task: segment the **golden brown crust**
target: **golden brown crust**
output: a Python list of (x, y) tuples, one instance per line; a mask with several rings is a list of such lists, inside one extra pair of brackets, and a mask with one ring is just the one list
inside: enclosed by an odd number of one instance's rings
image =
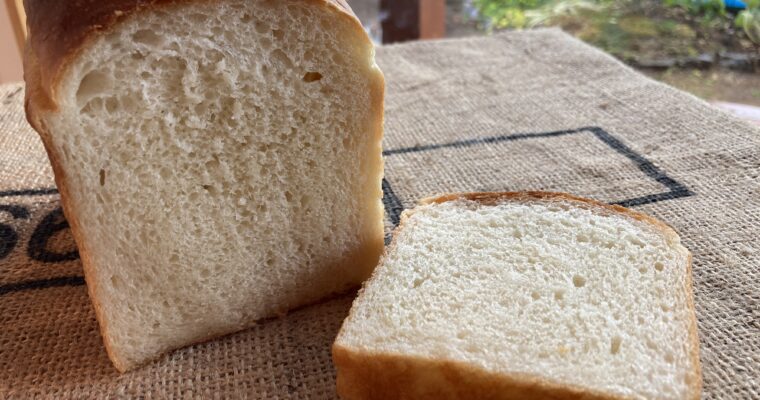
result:
[(566, 193), (557, 192), (525, 191), (523, 192), (493, 192), (459, 193), (446, 194), (427, 198), (421, 200), (419, 204), (438, 204), (449, 201), (464, 200), (476, 201), (485, 205), (495, 205), (507, 201), (563, 201), (575, 203), (582, 207), (587, 207), (623, 216), (651, 224), (661, 230), (668, 237), (677, 237), (675, 230), (670, 226), (659, 220), (643, 213), (617, 205), (613, 205), (586, 198), (580, 197)]
[[(219, 2), (224, 0), (78, 0), (74, 2), (55, 0), (24, 0), (24, 6), (27, 16), (28, 35), (24, 53), (24, 77), (26, 85), (25, 106), (27, 120), (40, 136), (52, 165), (56, 184), (60, 194), (63, 210), (78, 248), (90, 297), (108, 356), (119, 371), (124, 372), (137, 366), (117, 357), (108, 334), (109, 330), (98, 295), (99, 291), (95, 279), (91, 279), (97, 266), (93, 263), (88, 246), (78, 222), (77, 214), (69, 193), (65, 173), (52, 144), (51, 134), (45, 123), (45, 115), (58, 112), (57, 93), (68, 66), (85, 50), (91, 45), (94, 39), (111, 31), (130, 17), (139, 13), (173, 5), (178, 5), (193, 2)], [(370, 86), (371, 114), (379, 117), (371, 123), (372, 136), (382, 140), (384, 81), (383, 73), (375, 65)], [(344, 0), (301, 0), (336, 12), (336, 18), (349, 18), (357, 36), (365, 38), (366, 46), (374, 46), (350, 7)], [(221, 335), (215, 335), (197, 342), (205, 342)]]
[(127, 371), (125, 365), (118, 359), (113, 351), (109, 338), (106, 334), (108, 330), (106, 321), (102, 316), (102, 308), (96, 295), (97, 289), (95, 280), (86, 278), (92, 275), (92, 262), (87, 243), (84, 239), (75, 213), (73, 209), (64, 171), (57, 154), (53, 148), (48, 130), (40, 114), (31, 113), (30, 98), (38, 95), (33, 91), (38, 90), (38, 85), (29, 85), (30, 81), (35, 82), (39, 80), (36, 56), (27, 45), (25, 52), (25, 79), (27, 83), (27, 89), (25, 103), (25, 108), (27, 119), (35, 130), (39, 133), (53, 170), (55, 183), (58, 189), (64, 214), (67, 220), (78, 250), (79, 255), (82, 262), (84, 275), (87, 282), (88, 294), (92, 302), (96, 317), (99, 323), (99, 329), (107, 353), (117, 369), (121, 372)]
[(600, 399), (619, 400), (625, 397), (591, 391), (587, 389), (570, 385), (556, 383), (544, 378), (525, 374), (521, 375), (507, 375), (492, 373), (465, 363), (447, 360), (436, 360), (390, 354), (376, 354), (350, 349), (335, 343), (332, 350), (334, 362), (338, 370), (337, 379), (337, 390), (342, 400), (380, 400), (384, 399), (435, 400), (456, 400), (477, 399), (481, 400), (566, 399), (576, 399), (593, 400)]
[[(106, 319), (102, 318), (102, 308), (99, 300), (95, 293), (97, 293), (96, 281), (88, 278), (92, 273), (92, 262), (86, 241), (83, 239), (82, 230), (81, 230), (72, 208), (68, 188), (65, 184), (65, 176), (63, 169), (56, 153), (53, 149), (48, 135), (40, 135), (54, 173), (54, 177), (60, 196), (64, 214), (69, 224), (71, 232), (77, 246), (79, 255), (82, 262), (84, 275), (87, 282), (87, 287), (89, 296), (92, 302), (96, 317), (99, 322), (99, 330), (104, 342), (105, 349), (109, 357), (120, 372), (124, 372), (126, 368), (113, 351), (109, 338), (106, 334), (108, 330), (107, 326)], [(40, 122), (37, 122), (42, 130), (45, 126)], [(38, 132), (41, 130), (35, 126)]]
[[(462, 362), (388, 353), (376, 353), (340, 345), (341, 332), (332, 348), (333, 360), (337, 370), (337, 392), (345, 400), (404, 399), (462, 399), (516, 400), (521, 399), (606, 399), (613, 400), (626, 398), (612, 393), (603, 393), (571, 385), (555, 382), (542, 377), (524, 374), (499, 374)], [(510, 201), (517, 202), (567, 202), (599, 212), (612, 214), (648, 223), (670, 238), (678, 239), (678, 235), (670, 226), (648, 215), (619, 206), (579, 197), (565, 193), (529, 191), (525, 192), (491, 192), (446, 194), (420, 200), (420, 206), (460, 200), (476, 201), (481, 204), (491, 206)], [(687, 275), (685, 283), (690, 317), (689, 331), (690, 353), (694, 368), (692, 372), (692, 400), (700, 399), (702, 384), (699, 345), (693, 297), (691, 271), (691, 254), (687, 252)], [(386, 255), (395, 248), (399, 232), (404, 229), (405, 223), (416, 210), (404, 211), (399, 226), (394, 230), (393, 241), (386, 250)], [(364, 285), (370, 285), (377, 275), (373, 275)], [(347, 320), (354, 316), (353, 306)]]

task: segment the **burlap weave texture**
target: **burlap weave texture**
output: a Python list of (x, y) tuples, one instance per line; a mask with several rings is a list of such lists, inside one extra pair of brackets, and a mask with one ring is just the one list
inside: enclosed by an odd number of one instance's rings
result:
[[(694, 256), (694, 286), (706, 399), (760, 399), (760, 131), (693, 97), (647, 79), (600, 52), (554, 29), (477, 38), (406, 44), (378, 48), (377, 59), (387, 78), (385, 142), (386, 174), (384, 185), (388, 232), (398, 220), (400, 210), (411, 207), (421, 198), (443, 192), (489, 190), (555, 190), (622, 204), (650, 214), (674, 226)], [(23, 85), (0, 85), (0, 398), (86, 398), (119, 397), (335, 399), (334, 372), (328, 351), (353, 297), (348, 295), (268, 321), (252, 329), (177, 352), (138, 371), (119, 376), (106, 357), (81, 274), (81, 263), (62, 214), (44, 149), (23, 117)]]

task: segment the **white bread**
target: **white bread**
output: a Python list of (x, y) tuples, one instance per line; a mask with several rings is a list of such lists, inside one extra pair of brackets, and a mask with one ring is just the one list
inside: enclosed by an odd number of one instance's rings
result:
[(219, 1), (119, 0), (69, 2), (53, 0), (26, 0), (30, 34), (25, 63), (28, 119), (40, 134), (50, 157), (65, 211), (80, 250), (89, 291), (110, 358), (119, 370), (126, 371), (178, 347), (230, 333), (361, 283), (368, 277), (382, 252), (382, 128), (383, 76), (374, 62), (374, 47), (346, 3), (339, 0), (223, 0)]
[(339, 395), (344, 399), (699, 399), (701, 382), (696, 323), (691, 290), (690, 254), (671, 227), (637, 212), (563, 194), (530, 192), (449, 195), (427, 201), (413, 210), (405, 212), (391, 244), (379, 266), (354, 303), (333, 347)]

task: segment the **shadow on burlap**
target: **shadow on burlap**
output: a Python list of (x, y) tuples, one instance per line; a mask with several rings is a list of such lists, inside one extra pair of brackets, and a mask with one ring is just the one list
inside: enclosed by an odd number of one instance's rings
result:
[[(663, 220), (675, 227), (694, 256), (694, 289), (701, 344), (705, 398), (760, 398), (760, 241), (760, 131), (695, 98), (645, 78), (603, 54), (553, 29), (480, 38), (418, 43), (378, 48), (377, 59), (387, 79), (386, 122), (386, 176), (384, 184), (388, 234), (404, 208), (412, 207), (418, 199), (441, 192), (488, 190), (557, 190), (633, 207)], [(57, 398), (130, 397), (160, 398), (171, 397), (335, 398), (334, 373), (328, 349), (350, 307), (351, 295), (333, 299), (215, 341), (180, 350), (144, 368), (119, 376), (105, 354), (84, 283), (75, 246), (60, 211), (59, 200), (41, 143), (23, 118), (23, 87), (19, 84), (0, 87), (0, 328), (0, 397), (53, 397)]]

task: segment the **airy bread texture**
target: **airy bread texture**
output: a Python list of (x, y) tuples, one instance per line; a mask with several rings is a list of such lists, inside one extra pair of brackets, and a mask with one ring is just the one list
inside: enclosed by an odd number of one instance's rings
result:
[(382, 262), (360, 293), (334, 344), (333, 356), (338, 372), (338, 391), (343, 399), (629, 399), (697, 399), (702, 391), (696, 325), (691, 289), (690, 256), (674, 231), (663, 223), (636, 212), (562, 194), (540, 193), (488, 193), (443, 196), (405, 213)]
[(61, 6), (58, 1), (27, 0), (31, 34), (26, 58), (28, 118), (44, 141), (52, 163), (65, 209), (82, 256), (87, 283), (110, 357), (119, 370), (129, 370), (172, 349), (245, 328), (261, 318), (271, 317), (359, 284), (370, 275), (383, 249), (381, 159), (383, 76), (374, 62), (374, 47), (345, 3), (325, 0), (123, 1), (82, 2)]

